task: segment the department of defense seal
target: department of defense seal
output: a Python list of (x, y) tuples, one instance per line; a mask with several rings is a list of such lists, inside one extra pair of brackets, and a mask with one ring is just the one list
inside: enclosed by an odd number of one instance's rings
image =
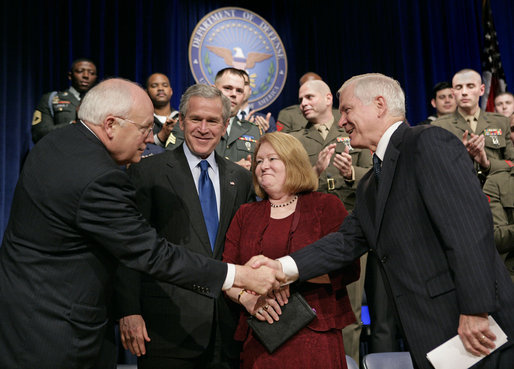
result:
[(246, 9), (233, 7), (225, 7), (213, 11), (202, 18), (193, 31), (189, 45), (189, 60), (192, 73), (197, 83), (213, 84), (216, 73), (223, 68), (232, 67), (245, 70), (249, 74), (252, 93), (249, 99), (250, 109), (260, 110), (268, 106), (278, 97), (284, 86), (287, 75), (287, 59), (283, 44), (279, 36), (270, 24), (255, 13)]

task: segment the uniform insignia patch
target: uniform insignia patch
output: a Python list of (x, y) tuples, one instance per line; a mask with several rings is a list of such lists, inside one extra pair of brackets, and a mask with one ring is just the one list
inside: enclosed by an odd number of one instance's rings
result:
[(337, 137), (336, 140), (337, 142), (341, 142), (348, 146), (349, 150), (353, 150), (353, 149), (350, 143), (350, 138), (348, 137), (344, 137), (340, 136), (342, 137)]
[(238, 138), (238, 139), (243, 141), (247, 141), (256, 143), (257, 141), (254, 136), (246, 135), (244, 135)]
[(170, 133), (169, 138), (168, 136), (167, 144), (175, 144), (176, 142), (176, 137), (172, 134), (174, 133)]
[(488, 129), (485, 129), (484, 131), (484, 135), (487, 136), (502, 136), (502, 129), (500, 128), (492, 128)]
[(42, 116), (40, 111), (36, 109), (33, 115), (32, 126), (36, 125), (42, 121)]

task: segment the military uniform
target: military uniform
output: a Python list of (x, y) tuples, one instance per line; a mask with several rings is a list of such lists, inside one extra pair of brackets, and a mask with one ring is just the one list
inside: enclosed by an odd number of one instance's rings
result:
[(71, 86), (67, 91), (55, 91), (44, 94), (38, 104), (34, 113), (31, 130), (34, 144), (51, 131), (77, 121), (77, 109), (80, 103), (80, 94)]
[(334, 121), (329, 131), (325, 141), (312, 123), (309, 123), (306, 128), (300, 131), (290, 133), (302, 143), (308, 154), (312, 165), (315, 165), (318, 159), (318, 155), (324, 148), (333, 143), (336, 143), (336, 153), (343, 153), (346, 145), (350, 147), (349, 153), (352, 158), (352, 162), (355, 172), (355, 181), (348, 181), (341, 175), (338, 169), (331, 165), (320, 175), (318, 191), (326, 193), (333, 193), (339, 197), (349, 212), (354, 208), (355, 200), (355, 192), (359, 181), (372, 165), (371, 152), (367, 149), (355, 149), (350, 146), (350, 140), (344, 129), (338, 127), (336, 121)]
[(496, 247), (504, 260), (514, 282), (514, 165), (510, 169), (491, 174), (484, 185), (483, 190), (488, 197), (493, 217), (494, 227), (494, 235)]
[[(489, 172), (484, 172), (476, 162), (475, 164), (477, 171), (482, 182), (485, 181), (485, 177), (490, 173), (500, 170), (510, 168), (509, 161), (514, 160), (514, 147), (509, 137), (510, 127), (508, 119), (500, 114), (485, 112), (481, 110), (478, 119), (475, 134), (485, 136), (485, 150), (488, 158), (491, 164)], [(462, 115), (456, 111), (452, 114), (446, 115), (435, 120), (432, 124), (446, 129), (454, 134), (461, 139), (466, 130), (470, 131), (470, 127)]]
[(253, 154), (257, 142), (260, 138), (262, 134), (258, 126), (255, 124), (245, 120), (240, 120), (236, 117), (230, 118), (233, 120), (229, 136), (227, 133), (222, 137), (215, 150), (219, 155), (231, 161), (236, 162)]
[[(304, 117), (299, 105), (293, 105), (280, 110), (277, 120), (277, 131), (281, 131), (287, 133), (303, 130), (307, 125), (307, 119)], [(332, 111), (335, 120), (336, 125), (340, 118), (340, 114), (338, 110), (333, 108)]]

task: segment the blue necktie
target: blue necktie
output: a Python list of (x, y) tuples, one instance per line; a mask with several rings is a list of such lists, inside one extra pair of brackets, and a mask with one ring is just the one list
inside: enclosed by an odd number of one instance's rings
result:
[(380, 158), (375, 154), (373, 154), (373, 165), (376, 181), (378, 182), (380, 177), (381, 169), (381, 164), (382, 162)]
[(213, 251), (218, 231), (218, 216), (216, 198), (214, 188), (208, 173), (209, 164), (206, 160), (202, 160), (199, 165), (201, 169), (201, 174), (200, 174), (198, 187), (199, 191), (199, 197), (205, 222), (207, 229), (211, 245)]

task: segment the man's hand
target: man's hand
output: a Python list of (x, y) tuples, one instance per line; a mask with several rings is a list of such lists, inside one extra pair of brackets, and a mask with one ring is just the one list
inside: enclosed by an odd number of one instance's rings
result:
[(270, 290), (279, 288), (281, 283), (285, 282), (285, 276), (281, 269), (273, 269), (266, 266), (255, 268), (248, 265), (242, 266), (236, 264), (236, 274), (233, 286), (247, 289), (261, 295), (266, 295)]
[(259, 116), (253, 115), (258, 111), (254, 110), (250, 112), (249, 113), (247, 119), (247, 120), (258, 125), (262, 133), (266, 132), (269, 128), (269, 123), (271, 116), (271, 112), (267, 113), (265, 118), (261, 116)]
[(247, 157), (240, 160), (235, 163), (243, 167), (248, 170), (251, 170), (251, 155), (247, 155)]
[(458, 333), (467, 351), (476, 356), (487, 355), (490, 353), (490, 349), (495, 348), (494, 340), (496, 340), (496, 337), (489, 328), (489, 321), (486, 313), (483, 314), (471, 315), (460, 314)]
[(468, 138), (468, 131), (466, 130), (462, 137), (462, 141), (466, 148), (470, 157), (482, 167), (486, 169), (490, 167), (490, 162), (487, 157), (485, 150), (485, 137), (482, 135), (476, 135), (472, 133), (470, 134), (470, 138)]
[(168, 116), (165, 123), (164, 123), (162, 128), (161, 129), (157, 134), (158, 137), (160, 141), (166, 143), (167, 140), (171, 132), (178, 120), (178, 118), (176, 119), (172, 119), (172, 118)]
[(349, 147), (345, 145), (344, 152), (340, 154), (336, 154), (333, 161), (333, 165), (337, 168), (342, 176), (346, 179), (351, 180), (353, 176), (352, 162), (352, 158), (349, 152)]
[(315, 171), (318, 177), (319, 177), (324, 170), (326, 170), (335, 151), (336, 144), (334, 143), (335, 144), (331, 144), (323, 149), (318, 155), (318, 159), (316, 163), (313, 168)]
[(124, 317), (120, 319), (119, 324), (121, 340), (124, 348), (130, 350), (131, 353), (139, 357), (146, 354), (145, 341), (150, 343), (150, 339), (147, 332), (145, 323), (141, 315), (130, 315)]

